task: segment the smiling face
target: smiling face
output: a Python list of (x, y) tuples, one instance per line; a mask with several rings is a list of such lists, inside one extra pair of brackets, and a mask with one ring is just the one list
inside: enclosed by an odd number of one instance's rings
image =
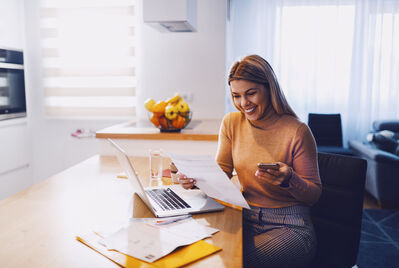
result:
[(265, 112), (269, 105), (268, 93), (264, 85), (253, 82), (246, 80), (233, 80), (230, 84), (231, 93), (233, 98), (234, 103), (237, 109), (241, 111), (245, 115), (248, 120), (253, 121), (260, 120), (265, 114)]

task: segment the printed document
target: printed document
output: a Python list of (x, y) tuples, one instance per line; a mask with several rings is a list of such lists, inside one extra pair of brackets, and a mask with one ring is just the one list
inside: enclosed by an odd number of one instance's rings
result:
[[(191, 244), (204, 238), (209, 237), (219, 230), (214, 228), (200, 224), (195, 220), (190, 217), (179, 221), (175, 221), (171, 218), (154, 219), (154, 218), (132, 218), (127, 226), (99, 241), (102, 244), (106, 246), (108, 250), (112, 249), (144, 261), (151, 263), (170, 253), (178, 247)], [(170, 224), (165, 224), (164, 221), (170, 221)]]
[(197, 182), (196, 186), (200, 188), (203, 192), (209, 196), (231, 204), (246, 208), (250, 208), (244, 197), (242, 195), (241, 191), (232, 183), (228, 177), (216, 162), (212, 156), (202, 155), (180, 155), (169, 153), (170, 157), (179, 171), (191, 178), (195, 178)]

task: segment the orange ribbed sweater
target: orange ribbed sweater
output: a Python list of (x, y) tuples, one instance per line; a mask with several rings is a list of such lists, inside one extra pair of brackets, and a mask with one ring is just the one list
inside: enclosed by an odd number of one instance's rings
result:
[[(241, 112), (228, 113), (224, 118), (220, 129), (217, 156), (217, 162), (231, 179), (233, 170), (235, 169), (242, 187), (243, 194), (249, 204), (260, 207), (275, 208), (284, 207), (301, 204), (312, 205), (317, 201), (321, 193), (321, 185), (318, 168), (316, 144), (308, 126), (292, 116), (286, 115), (269, 114), (266, 119), (262, 120), (260, 127), (256, 127), (249, 122)], [(294, 172), (287, 188), (272, 185), (255, 177), (258, 162), (270, 163), (277, 162), (283, 162), (292, 167)]]

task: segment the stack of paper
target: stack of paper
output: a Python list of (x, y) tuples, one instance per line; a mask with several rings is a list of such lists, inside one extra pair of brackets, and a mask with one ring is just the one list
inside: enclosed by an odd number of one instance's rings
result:
[[(95, 232), (91, 234), (76, 237), (77, 240), (109, 259), (123, 267), (135, 267), (145, 268), (149, 267), (170, 268), (183, 266), (216, 252), (220, 251), (221, 248), (199, 239), (208, 237), (219, 230), (206, 226), (206, 220), (194, 220), (189, 216), (181, 216), (158, 219), (151, 218), (143, 219), (132, 219), (118, 231), (110, 231), (110, 228), (115, 230), (114, 226), (103, 226), (101, 232)], [(174, 250), (178, 244), (186, 244), (186, 246)], [(150, 244), (158, 246), (154, 248), (149, 247)], [(149, 256), (155, 256), (148, 259)]]
[[(104, 245), (110, 250), (116, 250), (120, 252), (150, 263), (155, 261), (168, 254), (180, 246), (188, 245), (207, 237), (209, 237), (218, 230), (198, 223), (190, 217), (181, 221), (173, 222), (173, 218), (162, 219), (162, 220), (150, 218), (151, 219), (132, 219), (127, 227), (125, 227), (101, 240), (98, 242)], [(169, 220), (172, 223), (166, 224)]]

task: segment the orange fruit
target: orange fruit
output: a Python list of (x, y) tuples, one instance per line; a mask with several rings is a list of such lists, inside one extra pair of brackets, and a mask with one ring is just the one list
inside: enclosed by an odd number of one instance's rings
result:
[(154, 113), (150, 119), (150, 120), (153, 124), (154, 125), (157, 127), (159, 127), (160, 123), (159, 120), (159, 116), (158, 116)]
[(159, 119), (159, 123), (162, 128), (167, 129), (168, 127), (168, 123), (166, 118), (164, 117), (160, 117)]
[(185, 118), (179, 115), (176, 117), (177, 118), (173, 120), (172, 124), (174, 128), (179, 129), (183, 127), (185, 123)]

